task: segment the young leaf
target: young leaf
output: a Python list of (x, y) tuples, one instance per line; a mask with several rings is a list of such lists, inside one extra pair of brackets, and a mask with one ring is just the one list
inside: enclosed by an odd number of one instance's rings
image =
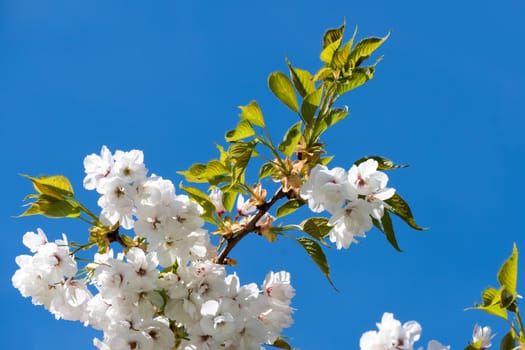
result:
[(306, 237), (297, 238), (297, 240), (305, 250), (319, 268), (323, 273), (331, 285), (335, 288), (335, 286), (332, 281), (330, 276), (330, 272), (327, 260), (325, 255), (321, 247), (318, 243), (313, 240)]
[(296, 95), (292, 84), (289, 79), (284, 73), (278, 71), (270, 74), (268, 81), (269, 87), (270, 89), (278, 99), (295, 112), (298, 112), (298, 103)]
[(266, 177), (275, 175), (276, 169), (273, 163), (271, 162), (265, 162), (261, 167), (259, 171), (259, 180), (261, 180)]
[(333, 108), (329, 111), (328, 115), (321, 120), (316, 126), (313, 134), (317, 137), (327, 130), (331, 126), (347, 117), (348, 113), (348, 109), (346, 108)]
[(297, 199), (292, 199), (288, 201), (279, 207), (276, 212), (276, 217), (279, 218), (292, 213), (302, 206), (307, 202), (300, 198), (295, 198)]
[(252, 127), (249, 121), (245, 119), (244, 119), (239, 122), (239, 123), (236, 128), (227, 132), (225, 136), (226, 141), (229, 142), (237, 141), (245, 138), (250, 137), (255, 135), (255, 132)]
[(287, 157), (291, 156), (295, 150), (295, 149), (301, 138), (302, 134), (301, 132), (302, 122), (299, 122), (295, 124), (287, 131), (283, 140), (278, 147), (281, 152)]
[(389, 32), (382, 38), (374, 37), (366, 38), (362, 40), (358, 43), (356, 45), (350, 53), (348, 58), (351, 68), (357, 67), (373, 53), (389, 36), (391, 32)]
[(261, 127), (265, 127), (265, 124), (262, 112), (259, 106), (255, 100), (252, 100), (248, 105), (244, 106), (238, 106), (241, 110), (240, 118), (247, 120), (254, 125)]
[(275, 343), (268, 345), (275, 348), (288, 350), (292, 350), (292, 348), (282, 337), (278, 337), (274, 342)]
[(326, 128), (327, 128), (335, 124), (344, 119), (348, 116), (349, 112), (347, 107), (343, 107), (345, 108), (333, 108), (330, 110), (328, 115), (323, 122), (326, 124)]
[(223, 205), (227, 212), (231, 212), (235, 203), (235, 200), (237, 196), (237, 192), (229, 190), (225, 188), (223, 188)]
[(289, 68), (292, 79), (293, 84), (298, 93), (303, 97), (311, 93), (316, 89), (314, 84), (312, 75), (308, 71), (292, 67), (291, 63), (287, 59), (286, 62)]
[(383, 217), (381, 218), (381, 222), (383, 229), (384, 234), (385, 234), (387, 239), (394, 249), (395, 249), (400, 252), (402, 252), (397, 242), (394, 231), (391, 218), (388, 212), (389, 211), (385, 211)]
[(345, 66), (347, 62), (350, 52), (352, 44), (352, 41), (349, 41), (343, 46), (336, 50), (332, 57), (331, 66), (336, 69), (343, 69)]
[(333, 79), (334, 75), (334, 72), (332, 68), (330, 67), (321, 67), (323, 68), (319, 69), (312, 79), (313, 79), (314, 83), (316, 81), (324, 80), (329, 78)]
[(399, 217), (404, 221), (411, 227), (417, 230), (426, 230), (426, 228), (421, 227), (416, 223), (409, 206), (400, 195), (396, 192), (393, 197), (384, 201), (389, 205), (385, 208), (390, 211)]
[(320, 88), (310, 93), (305, 97), (301, 106), (301, 113), (307, 125), (311, 124), (320, 103), (322, 97), (323, 89), (322, 85)]
[(185, 176), (187, 181), (196, 183), (201, 182), (207, 182), (217, 177), (228, 173), (228, 170), (221, 161), (217, 160), (211, 160), (208, 164), (196, 163), (191, 166), (187, 171), (182, 171), (176, 172)]
[(516, 349), (514, 336), (513, 333), (512, 328), (502, 339), (500, 343), (500, 350), (511, 350)]
[(232, 171), (233, 175), (234, 183), (241, 182), (244, 176), (245, 171), (250, 160), (252, 156), (256, 142), (253, 141), (248, 143), (242, 142), (238, 142), (232, 143), (228, 151), (233, 167)]
[(514, 243), (512, 253), (510, 257), (505, 261), (498, 273), (497, 278), (502, 287), (511, 295), (514, 300), (517, 294), (516, 285), (517, 287), (517, 273), (518, 265), (517, 267), (518, 259), (518, 251)]
[(405, 168), (409, 166), (410, 165), (399, 165), (395, 164), (392, 160), (379, 156), (365, 156), (354, 162), (356, 166), (368, 160), (369, 159), (373, 159), (377, 161), (378, 162), (378, 166), (377, 170), (388, 170), (400, 168)]
[(64, 176), (60, 175), (52, 176), (42, 176), (37, 178), (24, 174), (20, 175), (31, 180), (35, 189), (38, 193), (43, 194), (54, 197), (61, 200), (64, 196), (69, 197), (73, 197), (74, 195), (73, 189), (71, 184), (69, 180)]
[(488, 288), (482, 292), (483, 305), (475, 305), (475, 308), (497, 316), (507, 320), (508, 318), (507, 310), (502, 306), (501, 299), (501, 292), (493, 288)]
[(200, 190), (196, 188), (192, 187), (186, 187), (181, 184), (180, 183), (179, 187), (186, 192), (189, 196), (191, 198), (196, 202), (203, 208), (203, 212), (201, 216), (204, 220), (215, 225), (217, 221), (213, 214), (216, 210), (215, 206), (211, 201), (208, 195)]
[(37, 201), (30, 203), (30, 207), (23, 213), (19, 216), (43, 215), (52, 218), (79, 218), (81, 211), (79, 205), (73, 201), (66, 199), (59, 199), (55, 197), (44, 194), (36, 196)]
[(328, 219), (320, 217), (313, 217), (303, 221), (300, 225), (303, 231), (312, 237), (320, 241), (322, 241), (329, 233), (334, 226), (328, 225)]
[(335, 29), (331, 29), (326, 32), (323, 38), (323, 49), (320, 55), (320, 60), (330, 65), (332, 59), (335, 52), (340, 46), (344, 32), (345, 24), (340, 27)]
[(337, 94), (341, 95), (358, 87), (362, 85), (373, 78), (375, 71), (375, 66), (368, 66), (370, 67), (358, 68), (354, 68), (352, 71), (352, 75), (347, 78), (337, 85)]

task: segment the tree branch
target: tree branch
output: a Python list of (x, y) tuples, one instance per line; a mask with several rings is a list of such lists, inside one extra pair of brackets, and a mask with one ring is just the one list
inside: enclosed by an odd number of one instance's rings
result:
[(271, 207), (280, 199), (286, 197), (286, 194), (281, 187), (273, 196), (269, 201), (262, 204), (258, 206), (258, 211), (256, 215), (241, 229), (233, 234), (227, 241), (226, 247), (222, 251), (217, 258), (217, 264), (225, 264), (226, 259), (231, 251), (237, 244), (241, 240), (250, 233), (256, 230), (256, 224), (262, 216), (266, 214)]

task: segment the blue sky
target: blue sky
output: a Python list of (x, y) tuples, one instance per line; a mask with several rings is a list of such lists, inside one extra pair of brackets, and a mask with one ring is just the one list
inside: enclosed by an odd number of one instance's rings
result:
[[(53, 240), (63, 232), (79, 241), (87, 232), (83, 224), (37, 217), (14, 219), (22, 210), (22, 199), (32, 188), (18, 173), (37, 175), (66, 174), (81, 199), (96, 210), (96, 194), (82, 191), (83, 157), (106, 145), (113, 150), (143, 149), (148, 169), (177, 183), (183, 179), (175, 172), (216, 156), (214, 143), (224, 143), (223, 134), (237, 124), (238, 106), (257, 99), (276, 138), (297, 120), (267, 89), (267, 75), (275, 70), (286, 70), (285, 56), (296, 66), (314, 71), (322, 65), (318, 58), (324, 29), (339, 26), (346, 16), (349, 37), (355, 24), (359, 27), (358, 37), (392, 35), (379, 51), (384, 56), (371, 83), (345, 96), (340, 102), (349, 106), (351, 115), (323, 138), (334, 156), (332, 166), (348, 167), (363, 155), (381, 155), (412, 167), (390, 172), (390, 183), (411, 205), (417, 221), (431, 230), (417, 233), (400, 221), (395, 221), (397, 236), (404, 253), (395, 252), (380, 233), (372, 230), (364, 240), (348, 250), (327, 252), (337, 293), (296, 244), (282, 239), (272, 246), (255, 236), (241, 243), (235, 257), (241, 262), (237, 270), (242, 283), (262, 282), (267, 270), (289, 270), (296, 290), (294, 326), (285, 332), (299, 349), (357, 349), (362, 332), (373, 329), (384, 311), (392, 312), (400, 321), (418, 320), (423, 328), (422, 345), (433, 338), (460, 350), (466, 345), (475, 322), (492, 325), (500, 339), (506, 331), (504, 322), (465, 308), (480, 300), (481, 289), (496, 284), (496, 271), (511, 252), (513, 241), (525, 253), (521, 205), (524, 150), (525, 50), (522, 46), (525, 5), (519, 0), (490, 1), (332, 1), (327, 5), (312, 1), (219, 2), (137, 1), (0, 1), (0, 146), (3, 151), (1, 222), (4, 249), (0, 266), (4, 349), (92, 348), (92, 337), (101, 335), (76, 323), (56, 320), (42, 308), (32, 306), (9, 282), (16, 268), (14, 257), (27, 252), (21, 242), (22, 235), (41, 226)], [(523, 292), (524, 275), (520, 272), (518, 288)]]

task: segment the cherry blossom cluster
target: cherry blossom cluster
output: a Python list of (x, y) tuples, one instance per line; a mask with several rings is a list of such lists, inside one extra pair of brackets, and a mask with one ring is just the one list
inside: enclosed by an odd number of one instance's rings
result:
[[(381, 322), (376, 324), (379, 331), (368, 331), (363, 334), (360, 339), (360, 350), (413, 350), (415, 342), (419, 340), (422, 333), (422, 327), (417, 321), (409, 321), (403, 324), (398, 320), (395, 319), (392, 313), (384, 312)], [(486, 349), (492, 346), (491, 341), (495, 335), (492, 332), (491, 328), (487, 326), (482, 327), (476, 324), (473, 331), (471, 344), (477, 349)], [(435, 340), (430, 340), (427, 346), (426, 350), (450, 350), (450, 346), (446, 346)], [(418, 350), (423, 350), (423, 347), (419, 347)]]
[[(422, 327), (417, 321), (409, 321), (403, 324), (399, 321), (395, 319), (392, 313), (384, 313), (381, 322), (376, 324), (379, 331), (367, 331), (360, 337), (360, 350), (413, 350), (415, 342), (419, 340), (422, 332)], [(427, 350), (449, 350), (451, 346), (445, 346), (434, 340), (432, 340), (428, 343)], [(421, 346), (418, 350), (424, 350)]]
[(128, 152), (116, 151), (114, 155), (104, 146), (100, 155), (94, 154), (87, 156), (84, 161), (86, 176), (84, 180), (84, 187), (89, 190), (94, 189), (101, 195), (97, 203), (102, 209), (100, 216), (101, 221), (109, 226), (118, 223), (125, 229), (135, 229), (135, 235), (148, 239), (149, 250), (157, 252), (160, 265), (164, 267), (171, 266), (178, 259), (186, 262), (196, 258), (203, 258), (207, 256), (209, 245), (209, 238), (207, 232), (201, 228), (204, 223), (201, 217), (202, 209), (197, 203), (193, 202), (185, 195), (176, 195), (173, 182), (154, 175), (146, 178), (147, 170), (143, 162), (143, 153), (137, 149)]
[(208, 233), (203, 229), (202, 208), (184, 195), (177, 195), (172, 182), (153, 175), (148, 177), (141, 150), (111, 152), (104, 146), (100, 155), (93, 154), (86, 157), (84, 188), (96, 190), (100, 195), (98, 203), (101, 208), (100, 221), (109, 227), (120, 224), (122, 228), (135, 231), (135, 242), (143, 242), (119, 252), (96, 253), (90, 263), (80, 268), (64, 234), (61, 240), (50, 242), (42, 229), (24, 234), (23, 242), (34, 255), (20, 255), (15, 259), (19, 267), (11, 281), (24, 297), (31, 297), (34, 305), (42, 305), (58, 319), (76, 320), (103, 332), (103, 339), (94, 339), (94, 345), (101, 350), (135, 349), (148, 350), (169, 350), (173, 348), (188, 350), (235, 349), (260, 350), (262, 344), (273, 344), (284, 328), (293, 324), (291, 301), (295, 294), (288, 272), (269, 272), (260, 288), (254, 283), (242, 285), (237, 274), (227, 274), (225, 266), (211, 262), (216, 250), (211, 244)]
[(386, 187), (389, 177), (383, 172), (377, 170), (378, 162), (373, 159), (369, 159), (357, 165), (353, 165), (347, 172), (344, 168), (337, 167), (330, 169), (322, 165), (316, 165), (311, 171), (309, 179), (305, 182), (301, 189), (301, 197), (308, 201), (309, 208), (314, 212), (328, 211), (332, 215), (329, 221), (334, 227), (329, 233), (329, 238), (331, 242), (335, 243), (338, 249), (349, 247), (351, 243), (357, 243), (356, 236), (365, 238), (365, 232), (369, 231), (373, 225), (372, 218), (380, 220), (384, 213), (384, 201), (392, 197), (395, 193), (395, 189)]

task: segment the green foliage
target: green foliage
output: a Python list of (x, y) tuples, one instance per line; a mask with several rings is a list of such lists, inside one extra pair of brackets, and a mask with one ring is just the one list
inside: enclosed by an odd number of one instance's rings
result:
[(320, 245), (315, 241), (309, 238), (305, 237), (301, 237), (296, 239), (301, 245), (310, 257), (318, 267), (323, 273), (331, 285), (335, 288), (330, 276), (330, 271), (328, 263), (325, 255)]
[(179, 171), (178, 173), (185, 176), (186, 180), (192, 182), (198, 183), (207, 182), (213, 182), (218, 177), (227, 174), (228, 170), (222, 162), (218, 160), (211, 160), (208, 164), (196, 163), (191, 166), (187, 171)]
[(482, 293), (483, 305), (476, 305), (475, 308), (484, 311), (488, 313), (502, 318), (506, 320), (508, 319), (507, 308), (502, 307), (501, 296), (501, 292), (491, 287), (486, 289)]
[(292, 67), (291, 63), (286, 58), (286, 62), (289, 68), (292, 79), (293, 84), (295, 88), (302, 98), (311, 93), (316, 89), (313, 78), (311, 73), (306, 70), (301, 69)]
[(306, 233), (315, 239), (321, 241), (328, 235), (333, 226), (328, 224), (328, 219), (320, 217), (313, 217), (303, 221), (300, 225), (301, 229)]
[(395, 249), (400, 252), (402, 252), (399, 246), (395, 235), (392, 221), (388, 211), (385, 211), (383, 216), (380, 221), (373, 219), (374, 226), (384, 233), (388, 241), (392, 246)]
[(66, 199), (58, 199), (55, 197), (44, 194), (36, 196), (29, 196), (26, 198), (36, 199), (36, 201), (30, 203), (30, 207), (23, 213), (19, 216), (21, 217), (35, 215), (43, 215), (52, 218), (76, 218), (80, 217), (81, 211), (79, 206), (74, 201)]
[(381, 38), (377, 37), (372, 37), (364, 39), (357, 43), (353, 50), (351, 52), (348, 58), (351, 68), (357, 67), (363, 62), (370, 57), (372, 53), (384, 43), (390, 35), (389, 31), (385, 36)]
[(418, 230), (428, 230), (425, 228), (421, 227), (416, 223), (411, 210), (407, 202), (396, 192), (393, 197), (384, 201), (389, 205), (386, 208), (386, 209), (399, 217), (408, 224), (411, 228)]
[(197, 188), (193, 187), (187, 187), (180, 184), (179, 188), (185, 191), (189, 196), (191, 198), (196, 202), (203, 208), (203, 212), (201, 216), (204, 220), (208, 222), (213, 224), (217, 224), (217, 220), (213, 213), (215, 213), (215, 205), (211, 201), (208, 195)]
[[(497, 279), (500, 285), (499, 288), (489, 287), (482, 292), (482, 304), (476, 304), (474, 308), (499, 317), (507, 321), (510, 326), (510, 330), (502, 339), (500, 345), (500, 349), (507, 350), (514, 349), (516, 342), (523, 344), (525, 337), (525, 332), (517, 304), (516, 299), (518, 297), (517, 288), (517, 282), (518, 250), (514, 243), (511, 255), (503, 264), (499, 270), (497, 275)], [(509, 317), (509, 312), (515, 316), (517, 327), (515, 325), (515, 321)], [(474, 349), (481, 349), (481, 347), (476, 347), (476, 344), (472, 344)]]
[(513, 302), (517, 296), (517, 279), (518, 265), (517, 267), (518, 259), (518, 252), (515, 243), (513, 249), (511, 256), (507, 259), (500, 269), (497, 276), (498, 281), (507, 294), (508, 293), (511, 298), (511, 302)]
[(512, 350), (516, 348), (516, 345), (514, 332), (515, 331), (511, 330), (503, 337), (500, 343), (500, 350)]
[(294, 91), (294, 88), (290, 80), (284, 73), (280, 72), (274, 72), (270, 74), (268, 80), (268, 84), (270, 89), (278, 99), (295, 112), (298, 112), (299, 109), (298, 104), (297, 97)]
[(276, 213), (276, 217), (279, 218), (290, 214), (294, 212), (301, 207), (307, 202), (300, 198), (295, 198), (297, 199), (292, 199), (286, 202), (277, 209)]
[(339, 47), (341, 43), (344, 34), (345, 24), (340, 27), (335, 29), (331, 29), (327, 31), (324, 35), (323, 40), (323, 49), (320, 55), (320, 60), (328, 64), (330, 64), (336, 51)]
[(21, 174), (32, 182), (34, 189), (39, 193), (29, 195), (24, 199), (33, 199), (34, 201), (29, 203), (29, 208), (23, 213), (18, 216), (21, 217), (35, 215), (41, 215), (52, 218), (78, 218), (81, 214), (81, 206), (74, 198), (74, 192), (71, 183), (66, 177), (61, 175), (53, 176), (30, 177), (29, 175)]
[(227, 142), (231, 142), (241, 140), (255, 135), (255, 132), (249, 120), (245, 119), (242, 119), (238, 124), (236, 128), (227, 132), (225, 135), (225, 138)]
[(340, 96), (364, 84), (370, 80), (374, 77), (375, 70), (375, 66), (368, 66), (370, 67), (358, 68), (354, 68), (350, 76), (341, 79), (337, 87), (337, 92)]
[(276, 168), (273, 162), (265, 162), (261, 167), (259, 171), (259, 176), (258, 176), (260, 180), (264, 179), (265, 177), (272, 176), (276, 173)]
[(265, 124), (262, 112), (259, 106), (255, 100), (252, 100), (248, 105), (244, 106), (239, 106), (242, 112), (241, 112), (240, 116), (243, 120), (247, 120), (252, 124), (261, 127), (265, 127)]
[(293, 350), (293, 349), (282, 337), (278, 337), (274, 342), (275, 343), (268, 345), (275, 348), (289, 350)]
[(281, 152), (287, 157), (290, 157), (293, 153), (298, 143), (302, 136), (301, 130), (302, 122), (298, 122), (291, 127), (286, 133), (282, 142), (278, 147)]
[(60, 199), (67, 197), (74, 197), (74, 192), (72, 186), (70, 182), (66, 177), (62, 175), (48, 176), (42, 176), (37, 178), (24, 174), (20, 175), (27, 178), (32, 181), (32, 183), (36, 191), (41, 194), (46, 195)]
[(301, 105), (301, 114), (306, 124), (311, 124), (314, 119), (317, 110), (321, 101), (322, 96), (323, 92), (323, 88), (321, 87), (314, 90), (306, 95)]

